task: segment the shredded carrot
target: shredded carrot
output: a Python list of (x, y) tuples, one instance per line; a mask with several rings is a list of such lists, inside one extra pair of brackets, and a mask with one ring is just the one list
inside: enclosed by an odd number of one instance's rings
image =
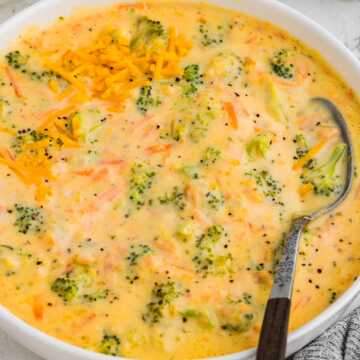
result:
[(307, 184), (305, 184), (301, 185), (298, 191), (300, 196), (303, 197), (304, 197), (308, 194), (313, 190), (313, 185), (309, 183)]
[(224, 104), (224, 108), (226, 112), (227, 112), (230, 119), (230, 123), (232, 127), (232, 128), (237, 129), (238, 127), (238, 121), (234, 106), (231, 102), (225, 102)]
[(293, 307), (295, 309), (296, 309), (300, 307), (304, 307), (311, 299), (311, 297), (309, 296), (299, 296), (299, 298), (295, 300)]
[(123, 165), (124, 163), (125, 162), (121, 159), (117, 159), (115, 158), (113, 159), (109, 158), (107, 159), (103, 159), (101, 162), (101, 164), (106, 165)]
[(327, 142), (327, 139), (322, 139), (312, 148), (311, 148), (305, 156), (295, 162), (293, 166), (293, 170), (297, 170), (303, 167), (304, 166), (313, 158), (320, 152)]
[(324, 128), (320, 128), (317, 133), (318, 136), (325, 139), (330, 140), (338, 136), (339, 134), (339, 129), (336, 127), (328, 127)]
[(189, 200), (193, 206), (195, 208), (197, 208), (199, 206), (200, 198), (199, 200), (199, 195), (195, 188), (189, 184), (189, 185), (186, 186), (185, 192), (186, 196)]
[(254, 35), (245, 40), (245, 43), (248, 44), (252, 44), (257, 42), (258, 38), (258, 36), (256, 35)]
[(168, 239), (164, 239), (160, 240), (156, 240), (158, 241), (154, 242), (154, 246), (160, 250), (161, 250), (170, 254), (175, 254), (176, 252), (176, 247), (173, 241), (172, 241)]
[(246, 191), (246, 194), (250, 201), (257, 203), (262, 203), (264, 200), (263, 196), (255, 189), (251, 189), (250, 192), (248, 188)]
[(154, 154), (166, 152), (170, 151), (172, 147), (172, 144), (157, 144), (152, 146), (151, 146), (147, 148), (146, 147), (146, 151), (150, 154)]
[(118, 196), (122, 189), (122, 186), (113, 186), (112, 188), (106, 191), (99, 195), (97, 199), (86, 207), (83, 211), (85, 213), (90, 213), (94, 212), (99, 211), (100, 208), (107, 203), (111, 202), (113, 200)]
[(101, 169), (96, 173), (92, 176), (92, 180), (97, 181), (99, 181), (107, 176), (109, 172), (107, 168), (103, 168)]
[(32, 308), (34, 316), (37, 320), (42, 320), (44, 315), (44, 303), (42, 298), (40, 295), (36, 295), (33, 299), (33, 303)]
[(90, 322), (94, 320), (96, 318), (96, 314), (92, 312), (83, 317), (78, 320), (77, 320), (73, 323), (73, 327), (76, 331), (77, 330), (81, 329)]
[(91, 255), (87, 253), (88, 254), (77, 254), (75, 258), (76, 263), (82, 265), (89, 265), (93, 263), (94, 261), (94, 257)]
[(195, 276), (194, 270), (189, 266), (187, 266), (180, 264), (176, 264), (175, 262), (171, 261), (170, 262), (172, 263), (168, 264), (174, 269), (174, 274), (178, 274), (180, 271), (180, 273), (184, 273), (184, 275), (192, 277)]
[(74, 172), (76, 175), (85, 176), (89, 176), (93, 174), (94, 173), (94, 169), (83, 169), (85, 170), (74, 171)]
[(195, 209), (192, 213), (193, 216), (196, 221), (201, 225), (205, 227), (207, 227), (211, 225), (210, 221), (208, 219), (203, 212), (202, 213), (199, 209)]
[(209, 221), (204, 213), (199, 209), (200, 205), (200, 195), (196, 188), (189, 184), (188, 184), (185, 189), (185, 193), (186, 197), (189, 201), (193, 207), (192, 214), (195, 220), (200, 224), (206, 227), (210, 225)]
[(23, 95), (21, 90), (15, 79), (15, 78), (12, 73), (12, 72), (8, 66), (5, 66), (5, 72), (10, 82), (11, 83), (14, 90), (15, 94), (18, 98), (23, 98)]
[(299, 117), (300, 118), (296, 119), (296, 123), (303, 129), (310, 128), (308, 127), (315, 123), (315, 121), (318, 121), (319, 117), (319, 115), (317, 114), (311, 114), (311, 115)]

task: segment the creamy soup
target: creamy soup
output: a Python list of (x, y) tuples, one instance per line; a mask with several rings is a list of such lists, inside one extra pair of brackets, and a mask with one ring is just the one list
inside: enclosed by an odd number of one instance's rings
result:
[[(337, 105), (347, 120), (358, 152), (360, 106), (353, 92), (343, 83), (318, 54), (273, 25), (234, 11), (192, 2), (155, 2), (78, 10), (71, 17), (61, 17), (47, 29), (29, 29), (1, 57), (0, 90), (0, 303), (29, 324), (71, 344), (109, 355), (143, 359), (191, 359), (232, 353), (256, 346), (275, 267), (283, 248), (284, 238), (292, 218), (327, 204), (342, 190), (347, 150), (327, 109), (312, 100), (315, 96), (327, 98)], [(355, 281), (360, 269), (359, 187), (357, 178), (348, 199), (339, 209), (308, 226), (302, 239), (289, 327), (293, 330), (312, 319), (332, 303)]]

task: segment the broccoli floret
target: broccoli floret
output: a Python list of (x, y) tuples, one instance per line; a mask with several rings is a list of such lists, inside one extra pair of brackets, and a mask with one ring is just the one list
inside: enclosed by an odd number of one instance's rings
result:
[(191, 117), (189, 128), (189, 136), (194, 142), (198, 142), (205, 137), (207, 132), (209, 128), (210, 123), (216, 118), (221, 115), (222, 108), (218, 100), (209, 94), (204, 94), (204, 96), (200, 97), (198, 104), (196, 104), (198, 111), (195, 115)]
[(309, 146), (307, 141), (304, 135), (302, 134), (298, 134), (294, 137), (293, 142), (295, 145), (296, 143), (296, 154), (295, 158), (298, 159), (299, 159), (303, 157), (307, 154), (309, 150)]
[(347, 147), (345, 143), (341, 143), (336, 145), (329, 159), (323, 164), (312, 169), (305, 168), (301, 176), (302, 180), (305, 184), (309, 183), (313, 185), (315, 194), (325, 196), (329, 196), (340, 191), (341, 189), (341, 184), (340, 177), (336, 175), (336, 171), (337, 165), (342, 158), (346, 151)]
[(131, 245), (129, 254), (126, 258), (129, 264), (129, 266), (135, 266), (137, 265), (140, 258), (149, 253), (153, 251), (152, 250), (148, 245), (141, 244), (137, 244), (139, 245)]
[(187, 128), (185, 122), (181, 119), (176, 119), (171, 122), (170, 133), (171, 138), (177, 142), (182, 140), (185, 136), (187, 132)]
[(109, 289), (105, 289), (99, 291), (83, 295), (83, 299), (87, 302), (97, 302), (97, 301), (106, 299), (109, 295), (110, 294), (110, 290)]
[(183, 75), (183, 79), (185, 83), (183, 87), (183, 92), (184, 96), (191, 96), (197, 93), (198, 91), (199, 85), (203, 85), (203, 74), (200, 73), (200, 69), (199, 65), (195, 64), (192, 64), (185, 67)]
[(195, 142), (199, 142), (202, 138), (204, 138), (208, 130), (209, 124), (209, 119), (205, 116), (200, 115), (202, 114), (197, 114), (193, 120), (192, 119), (191, 125), (189, 131), (189, 135), (191, 139)]
[(222, 44), (226, 35), (231, 27), (232, 26), (226, 25), (218, 25), (215, 30), (214, 28), (212, 29), (211, 30), (209, 24), (200, 23), (199, 27), (200, 39), (201, 44), (205, 47)]
[(232, 272), (232, 257), (230, 253), (220, 254), (216, 253), (215, 250), (216, 245), (224, 239), (222, 238), (227, 236), (223, 227), (219, 225), (213, 225), (197, 240), (196, 245), (197, 250), (196, 254), (193, 258), (193, 261), (195, 264), (196, 271), (201, 274), (204, 278), (211, 274), (212, 275), (219, 275), (228, 274)]
[(64, 277), (60, 277), (55, 280), (52, 284), (51, 286), (51, 290), (55, 293), (66, 303), (70, 303), (78, 294), (79, 289), (77, 285), (75, 280), (71, 279), (67, 273)]
[(191, 96), (197, 93), (198, 92), (198, 88), (194, 83), (190, 82), (188, 83), (186, 83), (183, 87), (183, 95), (187, 97)]
[(17, 51), (9, 52), (5, 57), (6, 59), (8, 64), (15, 69), (20, 70), (28, 63), (29, 57), (28, 55), (23, 55), (20, 51), (16, 50)]
[(180, 287), (172, 281), (170, 281), (163, 283), (155, 283), (151, 293), (151, 298), (150, 302), (146, 306), (146, 310), (142, 317), (143, 321), (152, 325), (157, 323), (164, 317), (163, 312), (165, 307), (170, 304), (176, 299), (182, 295), (183, 293)]
[(51, 286), (51, 290), (57, 294), (64, 302), (66, 304), (72, 303), (75, 301), (95, 302), (101, 300), (106, 299), (110, 293), (109, 289), (98, 289), (92, 285), (96, 285), (95, 280), (95, 273), (92, 273), (90, 267), (88, 266), (76, 264), (71, 271), (68, 272), (54, 281)]
[[(14, 209), (16, 213), (16, 219), (14, 225), (18, 230), (18, 232), (23, 234), (34, 233), (39, 233), (43, 231), (44, 226), (45, 222), (42, 208), (36, 207), (31, 207), (19, 204), (15, 204)], [(12, 208), (10, 211), (13, 212)]]
[(206, 70), (206, 78), (211, 81), (216, 79), (221, 81), (227, 85), (232, 85), (232, 83), (238, 79), (242, 73), (243, 69), (243, 62), (241, 58), (232, 51), (225, 51), (217, 54), (210, 62)]
[(185, 310), (181, 312), (180, 313), (181, 316), (188, 319), (189, 318), (196, 318), (201, 315), (201, 312), (197, 310), (193, 309), (187, 309), (189, 310)]
[(145, 203), (145, 199), (146, 193), (151, 187), (155, 176), (155, 172), (150, 169), (147, 165), (140, 163), (135, 163), (131, 169), (129, 185), (130, 191), (129, 198), (138, 208), (142, 207)]
[(85, 123), (83, 114), (79, 112), (76, 112), (72, 114), (66, 119), (66, 123), (65, 126), (69, 136), (75, 140), (80, 140), (85, 141), (87, 131), (85, 127)]
[(213, 190), (206, 193), (206, 199), (207, 203), (212, 210), (218, 211), (224, 204), (224, 196), (220, 191), (216, 190)]
[(310, 159), (304, 166), (304, 169), (312, 170), (316, 168), (318, 165), (318, 160), (315, 158)]
[(58, 150), (62, 147), (63, 143), (60, 138), (55, 139), (47, 134), (39, 131), (28, 128), (29, 129), (22, 129), (17, 131), (17, 135), (13, 137), (11, 147), (17, 157), (20, 156), (28, 157), (36, 163), (43, 162), (43, 163), (50, 162), (53, 157), (54, 150)]
[(226, 298), (228, 304), (233, 305), (237, 305), (241, 303), (246, 303), (244, 304), (251, 305), (252, 303), (252, 295), (248, 293), (244, 292), (241, 297), (235, 298), (233, 298), (229, 296), (228, 295), (227, 300)]
[(136, 270), (136, 266), (138, 265), (140, 259), (153, 251), (148, 245), (140, 244), (136, 244), (138, 245), (131, 245), (130, 248), (128, 256), (127, 255), (126, 260), (128, 264), (128, 272), (126, 276), (126, 279), (131, 283), (132, 283), (140, 278), (139, 277)]
[(216, 163), (219, 159), (221, 155), (221, 151), (218, 149), (214, 147), (207, 147), (203, 154), (202, 158), (201, 158), (200, 162), (202, 165), (209, 166), (212, 164)]
[(270, 65), (273, 73), (277, 75), (279, 77), (288, 80), (293, 79), (295, 74), (294, 67), (294, 65), (290, 62), (289, 61), (289, 54), (288, 50), (284, 49), (280, 49), (277, 53), (276, 52), (272, 59), (270, 59)]
[(137, 107), (139, 111), (143, 114), (146, 114), (149, 110), (150, 108), (159, 106), (161, 104), (161, 100), (152, 96), (152, 86), (148, 85), (141, 88), (140, 89), (139, 97), (138, 98), (136, 102)]
[(72, 271), (68, 273), (69, 276), (76, 281), (78, 285), (84, 288), (88, 288), (93, 284), (94, 280), (94, 274), (91, 270), (90, 266), (86, 265), (83, 265), (77, 264), (73, 267)]
[(206, 311), (201, 311), (193, 309), (188, 309), (179, 313), (182, 318), (183, 322), (187, 322), (188, 319), (192, 319), (196, 320), (201, 327), (205, 329), (210, 329), (215, 327), (215, 322), (213, 318), (211, 317), (215, 317), (215, 314), (212, 314)]
[(201, 274), (203, 278), (205, 278), (210, 275), (215, 275), (219, 276), (227, 274), (231, 274), (233, 271), (232, 267), (233, 261), (232, 255), (229, 253), (223, 255), (219, 255), (215, 254), (211, 251), (212, 252), (201, 252), (196, 255), (193, 259), (196, 269), (197, 273)]
[(265, 132), (255, 136), (246, 146), (246, 151), (250, 160), (255, 160), (258, 158), (265, 158), (266, 155), (272, 143), (273, 138), (273, 134), (269, 132)]
[(116, 356), (120, 356), (121, 354), (121, 341), (120, 337), (114, 334), (110, 333), (104, 333), (103, 337), (99, 346), (99, 352), (107, 355)]
[(74, 140), (79, 141), (86, 142), (92, 132), (100, 128), (107, 119), (101, 111), (97, 108), (92, 108), (85, 110), (81, 111), (77, 111), (62, 119), (58, 119), (59, 125), (66, 133), (68, 137)]
[(185, 222), (180, 224), (175, 234), (178, 239), (184, 242), (189, 242), (195, 239), (198, 230), (194, 223), (191, 221), (187, 221)]
[(135, 33), (131, 40), (130, 47), (133, 49), (137, 47), (141, 44), (145, 44), (147, 45), (151, 43), (154, 39), (161, 38), (165, 33), (164, 28), (160, 21), (156, 21), (148, 18), (144, 15), (137, 20)]
[(184, 175), (190, 179), (195, 179), (195, 180), (200, 178), (199, 170), (197, 166), (193, 165), (187, 165), (180, 168), (180, 172), (184, 174)]
[(198, 248), (202, 250), (208, 251), (213, 248), (213, 246), (219, 242), (222, 238), (224, 236), (225, 232), (224, 228), (220, 225), (214, 225), (210, 227), (209, 227), (206, 233), (201, 236), (198, 240), (196, 246)]
[[(184, 140), (186, 136), (195, 142), (199, 142), (203, 138), (204, 138), (208, 130), (211, 121), (219, 115), (221, 107), (217, 100), (202, 92), (197, 99), (195, 106), (193, 103), (192, 98), (184, 97), (182, 99), (178, 104), (180, 108), (176, 119), (173, 119), (170, 123), (170, 129), (165, 135), (170, 137), (176, 141)], [(191, 83), (185, 83), (186, 88)]]
[(58, 80), (61, 79), (64, 81), (60, 75), (51, 70), (49, 71), (43, 70), (45, 71), (35, 71), (27, 67), (30, 57), (31, 56), (22, 54), (20, 51), (16, 50), (17, 51), (9, 52), (5, 57), (7, 62), (10, 66), (16, 70), (20, 71), (21, 73), (26, 74), (33, 80), (40, 80), (49, 81), (50, 79), (54, 79)]
[(178, 110), (177, 118), (172, 120), (169, 124), (170, 129), (163, 136), (169, 136), (177, 141), (183, 140), (186, 136), (195, 142), (198, 142), (205, 137), (210, 125), (211, 121), (222, 116), (223, 107), (219, 100), (213, 96), (208, 92), (203, 91), (199, 93), (195, 99), (187, 97), (182, 97), (179, 102), (175, 103)]
[(160, 204), (164, 205), (173, 204), (176, 209), (180, 210), (184, 210), (186, 206), (185, 196), (184, 192), (179, 190), (179, 189), (176, 185), (173, 189), (171, 194), (165, 193), (165, 195), (159, 197), (158, 199)]
[(24, 145), (27, 144), (38, 142), (44, 139), (49, 139), (49, 135), (36, 131), (38, 130), (26, 129), (21, 129), (23, 130), (19, 130), (12, 142), (11, 147), (14, 151), (16, 154), (20, 154), (23, 150)]
[(283, 108), (281, 98), (278, 91), (276, 85), (269, 79), (265, 81), (265, 88), (267, 103), (267, 110), (269, 114), (275, 120), (283, 123), (287, 123), (288, 122), (288, 118)]
[(242, 318), (241, 321), (234, 324), (232, 323), (225, 323), (221, 325), (221, 329), (227, 332), (232, 333), (241, 333), (245, 332), (249, 330), (253, 322), (254, 316), (252, 313), (245, 313)]
[(245, 175), (253, 178), (261, 190), (265, 197), (269, 199), (274, 203), (283, 207), (284, 203), (279, 199), (279, 197), (282, 191), (282, 187), (277, 180), (274, 179), (267, 170), (261, 170), (253, 169), (245, 174)]
[(256, 271), (260, 271), (264, 270), (265, 266), (265, 264), (263, 263), (256, 263), (255, 262), (254, 267)]
[(185, 67), (183, 77), (185, 81), (192, 82), (197, 82), (201, 81), (200, 68), (198, 64), (192, 64)]

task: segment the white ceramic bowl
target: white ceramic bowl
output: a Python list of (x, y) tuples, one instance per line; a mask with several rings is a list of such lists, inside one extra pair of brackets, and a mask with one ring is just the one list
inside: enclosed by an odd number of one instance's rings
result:
[[(241, 11), (262, 19), (267, 20), (285, 29), (311, 47), (319, 51), (353, 89), (360, 96), (360, 64), (350, 51), (324, 29), (298, 12), (274, 0), (207, 0), (211, 3)], [(5, 308), (0, 306), (0, 327), (17, 341), (42, 357), (49, 360), (102, 360), (114, 358), (84, 350), (80, 348), (70, 345), (43, 333), (27, 324), (13, 315)], [(0, 26), (0, 43), (4, 47), (8, 46), (28, 25), (45, 25), (60, 16), (70, 14), (74, 7), (86, 5), (102, 5), (118, 2), (122, 0), (42, 0), (24, 11), (16, 15)], [(360, 279), (358, 279), (338, 300), (313, 320), (289, 335), (288, 342), (288, 355), (292, 354), (310, 342), (357, 304), (360, 304)], [(213, 358), (213, 360), (242, 360), (253, 359), (255, 354), (255, 348), (234, 354)]]

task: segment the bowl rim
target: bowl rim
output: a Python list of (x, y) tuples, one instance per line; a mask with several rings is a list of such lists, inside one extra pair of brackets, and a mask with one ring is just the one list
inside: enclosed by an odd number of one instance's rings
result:
[[(278, 1), (268, 0), (204, 0), (209, 3), (224, 8), (229, 8), (253, 16), (258, 19), (268, 21), (276, 26), (289, 32), (291, 36), (297, 38), (309, 48), (319, 50), (316, 46), (311, 45), (298, 34), (294, 35), (294, 31), (288, 30), (286, 26), (254, 14), (240, 7), (251, 7), (268, 9), (283, 16), (288, 20), (315, 34), (324, 42), (326, 46), (339, 54), (350, 66), (352, 71), (358, 74), (360, 79), (360, 63), (353, 53), (334, 36), (313, 20), (287, 5)], [(33, 350), (37, 346), (31, 346), (31, 342), (42, 343), (69, 355), (75, 355), (83, 359), (96, 360), (115, 359), (109, 356), (91, 351), (68, 343), (44, 332), (34, 327), (15, 315), (4, 306), (0, 304), (0, 327), (11, 335), (18, 342)], [(288, 339), (288, 345), (297, 341), (316, 329), (329, 323), (332, 317), (346, 310), (346, 306), (350, 304), (360, 292), (360, 278), (358, 278), (336, 301), (314, 318), (296, 330), (290, 333)], [(0, 35), (8, 32), (11, 27), (19, 28), (20, 34), (23, 30), (21, 23), (29, 18), (36, 22), (36, 15), (40, 10), (52, 7), (63, 0), (39, 0), (0, 24)], [(240, 357), (245, 359), (255, 354), (256, 347), (242, 351), (222, 356), (207, 358), (209, 360), (234, 360)], [(360, 87), (356, 90), (354, 84), (349, 77), (344, 80), (356, 94), (360, 96)], [(111, 0), (103, 3), (134, 3), (142, 0)], [(325, 59), (337, 73), (341, 73), (334, 63), (323, 55)], [(73, 0), (72, 9), (76, 8), (81, 1)], [(116, 357), (116, 359), (128, 360), (124, 357)], [(195, 2), (202, 2), (203, 0), (189, 0)], [(95, 1), (89, 1), (90, 6)], [(341, 74), (341, 78), (347, 77)], [(14, 331), (9, 331), (10, 327)]]

